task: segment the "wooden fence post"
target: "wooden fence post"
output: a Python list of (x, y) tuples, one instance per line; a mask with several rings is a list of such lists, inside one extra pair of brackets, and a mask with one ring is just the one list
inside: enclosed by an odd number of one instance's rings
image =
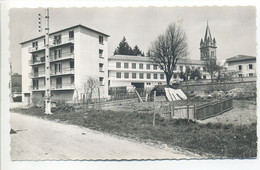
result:
[(153, 126), (155, 126), (155, 103), (156, 91), (154, 91), (154, 102), (153, 106), (154, 104), (153, 109)]

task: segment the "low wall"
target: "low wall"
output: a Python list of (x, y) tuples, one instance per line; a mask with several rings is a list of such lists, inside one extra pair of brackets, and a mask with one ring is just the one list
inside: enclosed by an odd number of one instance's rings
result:
[(181, 85), (180, 87), (184, 92), (201, 91), (207, 92), (218, 91), (227, 91), (231, 90), (235, 88), (242, 88), (248, 91), (256, 92), (256, 81), (249, 81), (245, 82), (237, 82), (221, 83), (217, 83), (211, 84), (213, 83), (205, 84), (199, 84), (185, 85)]

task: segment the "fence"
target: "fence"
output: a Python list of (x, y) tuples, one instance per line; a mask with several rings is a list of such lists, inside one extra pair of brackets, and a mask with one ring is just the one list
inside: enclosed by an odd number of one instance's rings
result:
[(218, 115), (222, 113), (232, 109), (233, 107), (233, 99), (231, 98), (227, 99), (221, 101), (218, 101), (206, 104), (200, 105), (201, 106), (196, 106), (194, 110), (195, 110), (195, 114), (194, 117), (199, 120), (201, 120)]
[(187, 104), (186, 106), (180, 106), (176, 107), (173, 102), (163, 103), (159, 104), (158, 102), (155, 107), (155, 112), (168, 119), (192, 119), (201, 120), (209, 118), (220, 114), (230, 110), (233, 108), (233, 98), (228, 98), (230, 99), (226, 99), (218, 101), (208, 103), (200, 105), (191, 105)]

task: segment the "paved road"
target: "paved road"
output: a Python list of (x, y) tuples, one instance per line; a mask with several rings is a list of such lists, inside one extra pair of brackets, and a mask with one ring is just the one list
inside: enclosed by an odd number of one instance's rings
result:
[(11, 127), (18, 133), (14, 134), (11, 134), (11, 159), (14, 160), (77, 160), (118, 159), (116, 160), (125, 159), (167, 159), (196, 158), (201, 158), (197, 155), (184, 151), (178, 151), (163, 145), (159, 147), (140, 143), (124, 138), (114, 136), (71, 125), (63, 124), (17, 113), (11, 113)]

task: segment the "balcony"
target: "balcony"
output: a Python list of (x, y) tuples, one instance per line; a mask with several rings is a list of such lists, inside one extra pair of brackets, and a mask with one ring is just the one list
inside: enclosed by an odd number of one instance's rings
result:
[(51, 70), (51, 71), (50, 75), (53, 76), (66, 75), (70, 74), (74, 74), (74, 68), (63, 68), (65, 69), (57, 70)]
[(45, 86), (43, 85), (33, 85), (29, 87), (29, 90), (34, 91), (45, 91)]
[(59, 56), (52, 56), (54, 55), (50, 56), (50, 62), (59, 61), (69, 59), (74, 59), (74, 53), (63, 53)]
[(40, 42), (37, 46), (33, 47), (29, 47), (28, 50), (29, 53), (37, 52), (45, 49), (45, 45), (43, 41), (41, 44)]
[(41, 57), (40, 60), (29, 60), (28, 62), (30, 66), (34, 65), (38, 65), (46, 63), (45, 62), (45, 57)]
[(69, 83), (64, 83), (60, 84), (52, 84), (51, 86), (51, 90), (74, 90), (75, 88), (75, 84)]
[(71, 44), (74, 43), (74, 38), (70, 38), (67, 36), (65, 37), (60, 38), (62, 39), (55, 39), (57, 40), (53, 39), (50, 39), (49, 47), (51, 48), (67, 44)]
[(30, 79), (35, 78), (41, 78), (45, 77), (45, 72), (44, 71), (40, 71), (40, 72), (29, 73), (29, 78), (32, 78)]

